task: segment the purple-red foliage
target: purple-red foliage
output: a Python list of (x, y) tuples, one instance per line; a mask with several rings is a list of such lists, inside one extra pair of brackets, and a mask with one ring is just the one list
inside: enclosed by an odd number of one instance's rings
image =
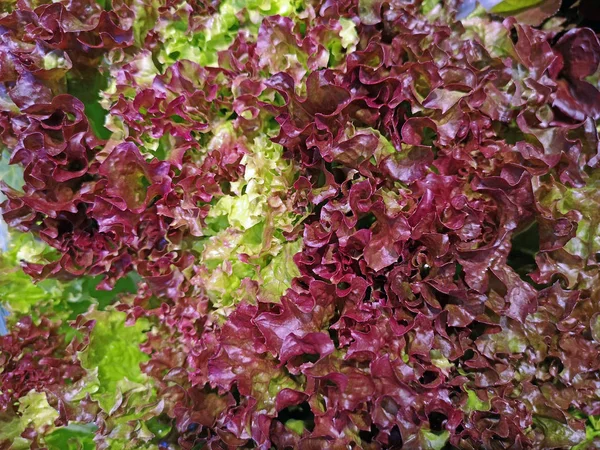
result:
[[(254, 445), (260, 448), (427, 448), (432, 435), (446, 432), (451, 449), (569, 448), (585, 439), (585, 423), (571, 412), (600, 415), (600, 369), (598, 261), (594, 252), (576, 254), (565, 245), (575, 236), (584, 212), (562, 212), (549, 192), (585, 188), (597, 170), (600, 93), (592, 79), (600, 62), (600, 42), (591, 29), (573, 29), (560, 36), (509, 20), (485, 23), (496, 38), (493, 48), (467, 26), (453, 20), (428, 21), (419, 13), (422, 2), (329, 1), (311, 4), (302, 29), (290, 19), (276, 16), (263, 20), (255, 43), (240, 35), (230, 49), (219, 54), (219, 68), (206, 68), (181, 60), (154, 79), (151, 88), (138, 87), (133, 100), (122, 95), (109, 111), (130, 128), (126, 142), (106, 143), (93, 135), (81, 102), (55, 86), (54, 75), (35, 62), (39, 52), (64, 52), (66, 64), (86, 68), (99, 50), (132, 46), (132, 33), (117, 25), (127, 21), (128, 7), (121, 2), (110, 12), (94, 12), (83, 26), (62, 3), (22, 9), (0, 19), (3, 40), (9, 62), (0, 66), (4, 90), (19, 112), (3, 108), (2, 139), (13, 146), (12, 161), (25, 167), (24, 193), (5, 189), (4, 219), (14, 228), (35, 233), (60, 252), (60, 259), (47, 265), (29, 264), (26, 269), (34, 278), (104, 274), (104, 289), (133, 269), (143, 278), (129, 318), (149, 316), (158, 323), (143, 348), (152, 357), (143, 369), (156, 380), (168, 414), (175, 419), (180, 446), (189, 449), (202, 442), (212, 449)], [(281, 127), (275, 140), (302, 169), (295, 184), (299, 206), (313, 208), (302, 229), (303, 249), (294, 259), (301, 274), (278, 303), (242, 301), (222, 324), (210, 315), (210, 302), (185, 273), (196, 269), (187, 244), (200, 235), (212, 200), (243, 174), (244, 142), (229, 142), (198, 159), (196, 134), (208, 132), (220, 109), (252, 112), (235, 120), (236, 129), (255, 134), (265, 116), (272, 115)], [(330, 67), (322, 55), (331, 19), (349, 17), (358, 27), (359, 47), (341, 63)], [(54, 378), (76, 368), (56, 362), (47, 373), (34, 370), (41, 361), (55, 361), (54, 347), (44, 344), (44, 360), (33, 353), (6, 374), (34, 373), (27, 383), (15, 386), (15, 392), (52, 385)], [(171, 135), (176, 143), (168, 161), (149, 160), (139, 151), (143, 137)], [(300, 434), (284, 426), (281, 416), (297, 406), (311, 418)], [(537, 248), (530, 268), (515, 265), (517, 238), (533, 236), (527, 248)], [(306, 68), (278, 58), (288, 47), (311, 56)], [(15, 336), (3, 337), (10, 354)], [(122, 85), (132, 82), (125, 64)], [(547, 423), (562, 426), (560, 434)], [(149, 306), (158, 297), (161, 306)]]

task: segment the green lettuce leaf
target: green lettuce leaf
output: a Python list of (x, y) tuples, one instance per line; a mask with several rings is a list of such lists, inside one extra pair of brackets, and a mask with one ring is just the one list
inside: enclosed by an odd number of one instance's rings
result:
[(535, 6), (543, 2), (543, 0), (505, 0), (500, 3), (492, 8), (490, 12), (497, 13), (512, 13)]
[(580, 213), (581, 218), (578, 222), (578, 226), (576, 236), (569, 241), (565, 247), (567, 251), (586, 260), (600, 251), (600, 180), (595, 179), (590, 181), (583, 188), (572, 188), (564, 189), (560, 198), (557, 202), (557, 206), (559, 211), (564, 214), (573, 210)]
[(56, 429), (45, 437), (45, 442), (49, 450), (94, 450), (96, 445), (93, 439), (97, 428), (94, 424), (84, 424), (72, 423), (65, 427), (61, 427)]
[[(200, 279), (219, 314), (225, 315), (229, 308), (244, 299), (254, 301), (242, 283), (244, 279), (257, 281), (260, 286), (261, 297), (276, 302), (298, 273), (292, 257), (301, 249), (301, 241), (288, 242), (283, 234), (290, 231), (304, 218), (288, 207), (287, 199), (296, 177), (297, 169), (290, 161), (283, 159), (283, 147), (272, 142), (265, 134), (254, 139), (242, 161), (245, 167), (244, 178), (230, 184), (231, 194), (221, 197), (210, 210), (207, 220), (208, 229), (206, 233), (209, 237), (202, 243), (201, 258), (206, 271)], [(246, 255), (248, 259), (244, 262), (240, 260), (240, 255)]]
[(41, 435), (54, 427), (54, 421), (58, 418), (59, 414), (55, 409), (50, 406), (47, 400), (46, 394), (32, 390), (26, 395), (19, 399), (18, 411), (19, 415), (10, 417), (7, 421), (0, 417), (0, 443), (9, 443), (9, 448), (13, 450), (29, 449), (32, 442), (19, 436), (28, 428), (31, 428)]
[(260, 273), (260, 291), (261, 299), (265, 301), (278, 302), (280, 298), (291, 285), (293, 278), (301, 275), (293, 259), (294, 255), (302, 250), (302, 239), (297, 241), (283, 244), (281, 250)]
[(540, 416), (535, 416), (533, 420), (536, 426), (543, 432), (544, 438), (542, 444), (543, 448), (571, 448), (585, 440), (586, 436), (583, 431), (571, 428), (568, 424), (564, 424), (556, 420)]
[(118, 311), (93, 311), (85, 315), (86, 319), (96, 321), (90, 336), (89, 345), (77, 355), (81, 364), (92, 376), (86, 383), (85, 391), (90, 392), (93, 400), (98, 401), (102, 409), (108, 412), (113, 408), (120, 397), (127, 391), (141, 387), (145, 389), (151, 389), (150, 379), (141, 371), (140, 364), (148, 360), (148, 356), (140, 350), (139, 346), (146, 340), (146, 332), (149, 326), (148, 322), (139, 319), (133, 326), (125, 326), (126, 314)]

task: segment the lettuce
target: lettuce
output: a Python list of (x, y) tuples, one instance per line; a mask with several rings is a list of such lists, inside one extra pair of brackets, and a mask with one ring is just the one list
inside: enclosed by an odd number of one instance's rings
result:
[(32, 429), (34, 432), (42, 434), (50, 430), (54, 429), (54, 422), (59, 416), (58, 412), (49, 405), (46, 394), (32, 390), (26, 395), (19, 400), (18, 416), (13, 417), (9, 422), (2, 423), (2, 429), (0, 432), (0, 442), (10, 443), (10, 449), (18, 450), (30, 448), (30, 441), (20, 436), (28, 429)]
[(96, 321), (87, 346), (78, 356), (83, 368), (94, 374), (94, 379), (86, 383), (85, 390), (92, 393), (92, 398), (98, 401), (101, 408), (106, 411), (110, 411), (121, 396), (128, 390), (137, 385), (146, 386), (148, 381), (147, 377), (141, 372), (140, 364), (148, 359), (146, 355), (140, 351), (139, 345), (145, 340), (144, 330), (147, 326), (142, 320), (129, 327), (125, 326), (125, 314), (115, 311), (107, 312), (94, 311), (85, 315), (86, 319)]
[(481, 449), (591, 448), (598, 445), (600, 351), (599, 220), (600, 41), (592, 25), (591, 1), (582, 0), (566, 13), (559, 0), (427, 0), (399, 1), (194, 0), (20, 1), (0, 6), (0, 210), (0, 448), (146, 449), (249, 448), (458, 448)]
[[(283, 233), (289, 232), (302, 220), (301, 216), (287, 209), (285, 197), (295, 180), (296, 174), (294, 165), (282, 158), (282, 146), (273, 143), (265, 137), (256, 137), (241, 161), (244, 168), (244, 177), (230, 185), (231, 194), (222, 196), (209, 211), (207, 220), (209, 224), (223, 223), (224, 227), (205, 241), (201, 257), (207, 268), (202, 280), (212, 301), (218, 307), (230, 307), (247, 297), (242, 281), (246, 279), (259, 282), (261, 295), (276, 301), (290, 285), (291, 281), (298, 273), (292, 258), (301, 249), (301, 241), (287, 242)], [(241, 260), (239, 255), (245, 255), (246, 260)]]
[(181, 20), (171, 21), (165, 21), (157, 27), (162, 45), (157, 59), (163, 64), (172, 64), (178, 60), (185, 59), (195, 62), (202, 66), (217, 66), (217, 53), (228, 49), (241, 29), (248, 30), (250, 35), (255, 35), (263, 17), (276, 15), (287, 16), (295, 14), (302, 3), (291, 0), (254, 0), (247, 2), (236, 0), (226, 0), (219, 3), (218, 11), (209, 16), (200, 18), (200, 23), (197, 28), (193, 28), (188, 18), (187, 4), (182, 2), (174, 12), (174, 16), (180, 16)]

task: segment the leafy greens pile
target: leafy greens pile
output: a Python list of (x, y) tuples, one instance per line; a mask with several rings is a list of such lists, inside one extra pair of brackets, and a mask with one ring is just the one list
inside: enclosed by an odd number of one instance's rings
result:
[(578, 26), (593, 2), (549, 0), (184, 0), (10, 0), (0, 3), (0, 170), (3, 220), (0, 233), (0, 449), (460, 449), (591, 449), (600, 447), (600, 68), (600, 42), (593, 28)]

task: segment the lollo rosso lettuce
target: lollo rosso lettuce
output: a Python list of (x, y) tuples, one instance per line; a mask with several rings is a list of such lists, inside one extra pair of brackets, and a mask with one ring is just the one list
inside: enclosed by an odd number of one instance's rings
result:
[(0, 165), (2, 213), (0, 224), (0, 449), (288, 449), (592, 449), (600, 443), (599, 177), (600, 45), (588, 2), (485, 0), (171, 1), (15, 0), (0, 5)]

